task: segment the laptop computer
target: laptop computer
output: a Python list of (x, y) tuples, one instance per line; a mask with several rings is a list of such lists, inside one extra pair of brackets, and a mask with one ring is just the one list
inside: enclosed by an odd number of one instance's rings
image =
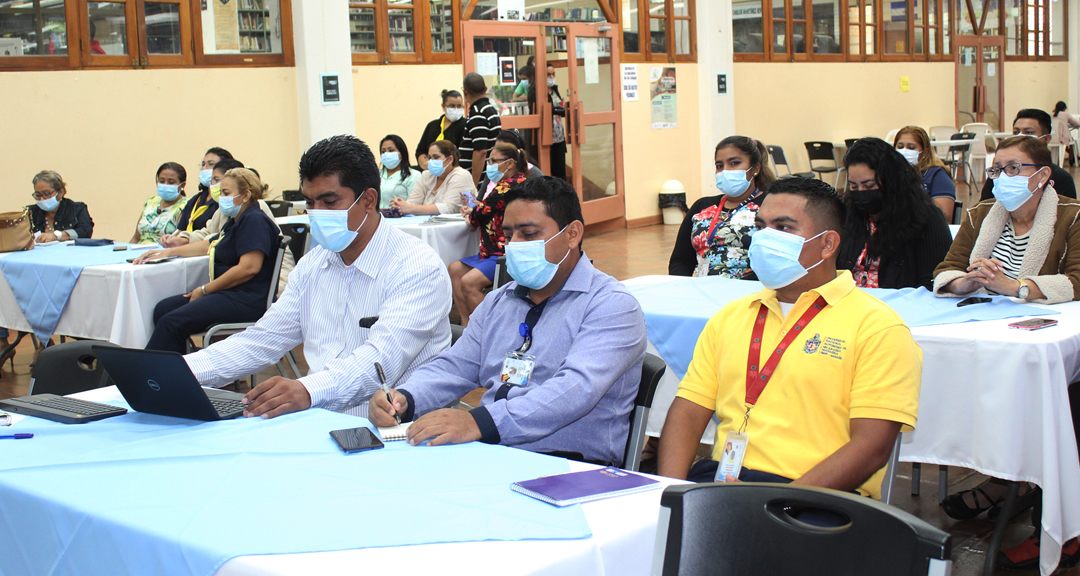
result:
[(202, 388), (182, 356), (174, 352), (164, 352), (114, 347), (93, 346), (92, 350), (127, 402), (135, 411), (166, 416), (205, 421), (214, 421), (235, 418), (242, 414), (244, 407), (241, 400), (245, 395), (230, 391)]

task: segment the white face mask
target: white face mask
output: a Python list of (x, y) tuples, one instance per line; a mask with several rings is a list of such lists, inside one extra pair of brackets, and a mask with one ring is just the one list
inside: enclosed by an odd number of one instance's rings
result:
[(907, 160), (909, 164), (914, 165), (918, 163), (920, 154), (922, 154), (918, 151), (905, 148), (903, 149), (898, 149), (898, 152)]
[(446, 108), (445, 111), (445, 115), (447, 119), (451, 122), (455, 122), (459, 120), (463, 117), (464, 113), (464, 108)]

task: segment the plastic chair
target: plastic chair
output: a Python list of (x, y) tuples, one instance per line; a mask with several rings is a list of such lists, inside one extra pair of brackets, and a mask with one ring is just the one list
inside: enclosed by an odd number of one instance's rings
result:
[(897, 128), (889, 131), (886, 136), (885, 141), (890, 144), (893, 144), (896, 136), (901, 129)]
[[(814, 178), (814, 172), (807, 172), (793, 173), (790, 168), (783, 150), (781, 146), (768, 145), (767, 147), (773, 167), (774, 172), (778, 178), (783, 179), (796, 177), (809, 178)], [(783, 165), (787, 173), (782, 175), (779, 173), (778, 166)]]
[(988, 139), (996, 149), (997, 141), (993, 130), (988, 123), (970, 123), (961, 127), (961, 132), (965, 133), (970, 132), (975, 134), (975, 142), (972, 146), (968, 162), (981, 161), (983, 170), (989, 166), (992, 161), (992, 153), (990, 153), (986, 145)]
[(284, 217), (289, 216), (292, 209), (292, 203), (284, 200), (271, 200), (266, 202), (272, 213), (275, 218)]
[(305, 201), (305, 198), (299, 190), (284, 190), (282, 193), (282, 200), (290, 202), (296, 202)]
[(111, 381), (91, 349), (92, 346), (100, 346), (117, 347), (113, 343), (91, 340), (79, 340), (53, 345), (42, 350), (34, 366), (27, 395), (40, 394), (54, 394), (62, 396), (99, 388), (111, 385)]
[[(1071, 135), (1067, 124), (1062, 118), (1052, 118), (1052, 126), (1051, 139), (1048, 145), (1053, 154), (1054, 163), (1059, 166), (1063, 166), (1067, 147), (1072, 143)], [(1075, 162), (1075, 146), (1074, 148), (1074, 164)]]
[[(974, 192), (979, 189), (974, 176), (974, 171), (970, 163), (970, 159), (971, 151), (969, 146), (965, 145), (958, 146), (950, 146), (946, 155), (942, 160), (950, 170), (950, 174), (955, 182), (958, 169), (963, 166), (965, 175), (964, 182), (969, 188), (969, 192)], [(971, 132), (962, 132), (951, 135), (950, 140), (975, 140), (976, 134)]]
[[(846, 574), (872, 574), (876, 576), (948, 575), (951, 571), (951, 535), (901, 510), (861, 496), (826, 489), (779, 484), (733, 483), (729, 484), (690, 484), (667, 487), (662, 495), (652, 575), (668, 576), (731, 576), (773, 574), (827, 575)], [(822, 526), (809, 523), (812, 511), (836, 519), (838, 525)]]
[(492, 289), (496, 289), (514, 280), (506, 269), (506, 256), (499, 256), (496, 261), (496, 267)]
[[(951, 139), (951, 135), (960, 131), (955, 127), (949, 126), (933, 126), (929, 128), (928, 133), (932, 141), (943, 141)], [(940, 157), (947, 154), (947, 147), (939, 146), (935, 148), (935, 154)]]
[[(810, 163), (811, 171), (817, 175), (818, 179), (822, 179), (822, 175), (826, 173), (836, 173), (836, 178), (834, 184), (834, 188), (838, 187), (841, 173), (845, 169), (837, 160), (835, 155), (834, 146), (831, 142), (821, 141), (814, 141), (804, 143)], [(814, 161), (827, 161), (832, 162), (832, 166), (815, 166)]]
[(858, 138), (847, 138), (849, 139), (845, 139), (845, 146), (848, 150), (849, 149), (860, 139)]
[(310, 237), (309, 233), (310, 227), (306, 224), (280, 224), (279, 227), (281, 234), (289, 237), (292, 239), (290, 248), (296, 262), (309, 250)]
[(642, 371), (638, 394), (635, 399), (634, 408), (631, 414), (631, 425), (624, 459), (623, 468), (627, 470), (636, 471), (640, 469), (642, 451), (646, 441), (646, 429), (650, 410), (656, 390), (666, 370), (666, 364), (662, 358), (647, 352), (642, 365)]

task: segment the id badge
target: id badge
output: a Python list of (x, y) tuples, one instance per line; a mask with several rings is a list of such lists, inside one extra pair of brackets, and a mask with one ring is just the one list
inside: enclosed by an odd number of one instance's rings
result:
[(748, 435), (744, 433), (740, 433), (732, 431), (727, 434), (721, 458), (714, 480), (716, 482), (725, 482), (726, 475), (731, 475), (737, 479), (741, 470), (743, 461), (748, 443)]
[(535, 365), (535, 357), (514, 351), (508, 353), (504, 361), (500, 379), (502, 383), (517, 386), (527, 386)]

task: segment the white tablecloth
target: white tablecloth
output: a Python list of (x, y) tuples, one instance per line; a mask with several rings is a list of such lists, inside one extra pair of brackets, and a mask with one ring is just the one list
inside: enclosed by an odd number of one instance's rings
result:
[[(397, 229), (416, 237), (433, 248), (446, 265), (465, 257), (476, 255), (479, 250), (479, 238), (478, 231), (469, 227), (465, 222), (434, 223), (430, 224), (424, 223), (414, 224), (405, 222), (412, 219), (398, 219), (388, 218), (387, 221)], [(286, 217), (274, 218), (278, 224), (308, 224), (309, 220), (307, 214)]]
[[(1068, 384), (1080, 379), (1080, 301), (1049, 306), (1060, 315), (1047, 316), (1060, 322), (1055, 327), (1029, 332), (1007, 328), (1014, 319), (912, 328), (912, 334), (923, 351), (923, 374), (916, 432), (904, 435), (900, 460), (966, 467), (997, 478), (1032, 482), (1043, 488), (1042, 548), (1043, 574), (1049, 574), (1060, 555), (1060, 544), (1080, 534), (1080, 465), (1068, 397)], [(656, 394), (646, 431), (658, 437), (679, 383), (669, 370)], [(624, 281), (628, 286), (669, 281), (667, 276), (649, 276)]]
[[(141, 348), (145, 346), (153, 331), (153, 309), (159, 301), (167, 297), (188, 292), (208, 281), (209, 258), (205, 256), (174, 260), (166, 263), (135, 266), (127, 263), (83, 268), (53, 334), (109, 341), (124, 347)], [(18, 305), (8, 284), (0, 274), (0, 326), (10, 330), (31, 331), (30, 326)]]

